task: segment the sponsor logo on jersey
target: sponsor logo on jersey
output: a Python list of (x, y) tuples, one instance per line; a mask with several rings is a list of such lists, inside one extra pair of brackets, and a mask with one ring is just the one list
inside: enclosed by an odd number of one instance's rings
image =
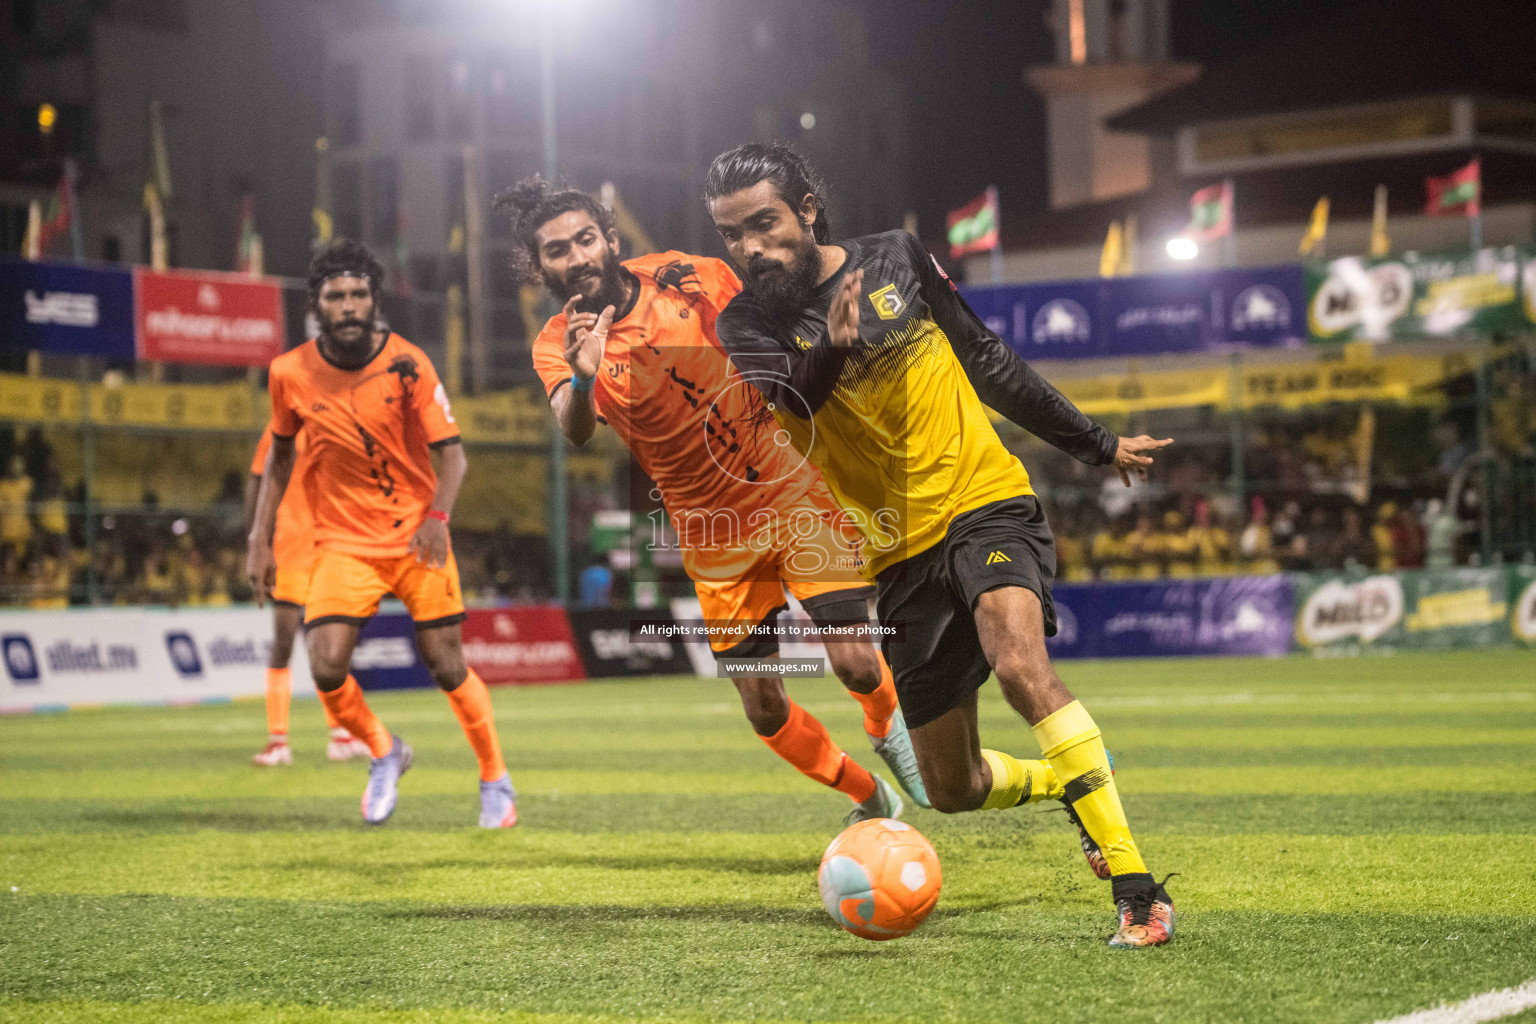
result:
[(1003, 551), (1000, 550), (990, 553), (986, 561), (987, 566), (1000, 563), (1008, 563), (1012, 561)]
[(879, 318), (883, 320), (895, 320), (906, 310), (906, 303), (898, 291), (896, 286), (893, 282), (869, 294), (869, 298)]

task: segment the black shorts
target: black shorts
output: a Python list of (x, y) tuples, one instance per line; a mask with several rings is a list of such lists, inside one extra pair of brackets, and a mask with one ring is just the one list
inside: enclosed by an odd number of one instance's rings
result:
[(1041, 600), (1046, 637), (1056, 635), (1056, 619), (1051, 592), (1056, 566), (1054, 542), (1039, 502), (1030, 495), (988, 504), (955, 517), (941, 543), (882, 571), (876, 579), (878, 617), (882, 626), (896, 627), (899, 640), (883, 640), (883, 652), (892, 670), (903, 715), (909, 727), (923, 726), (965, 701), (992, 674), (975, 626), (974, 607), (981, 594), (1000, 587), (1019, 586), (1034, 592)]

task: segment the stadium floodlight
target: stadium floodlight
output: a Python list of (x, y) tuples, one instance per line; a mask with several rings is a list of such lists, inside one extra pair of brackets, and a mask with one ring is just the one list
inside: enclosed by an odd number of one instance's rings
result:
[(1178, 260), (1189, 260), (1195, 258), (1199, 252), (1199, 248), (1196, 242), (1186, 236), (1180, 235), (1169, 239), (1166, 245), (1166, 251), (1171, 258)]

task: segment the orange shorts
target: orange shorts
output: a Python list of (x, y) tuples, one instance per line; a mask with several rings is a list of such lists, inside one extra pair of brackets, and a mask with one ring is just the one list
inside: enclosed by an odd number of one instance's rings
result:
[(276, 571), (276, 581), (271, 593), (271, 598), (274, 602), (299, 607), (305, 606), (314, 567), (314, 561), (298, 567), (290, 567), (279, 564)]
[(331, 622), (360, 625), (376, 613), (382, 596), (392, 594), (403, 602), (419, 629), (457, 624), (466, 618), (457, 568), (451, 550), (445, 566), (434, 570), (419, 562), (413, 554), (368, 558), (322, 548), (318, 553), (306, 601), (305, 625), (310, 626)]
[(787, 607), (786, 590), (813, 615), (820, 605), (862, 601), (873, 594), (873, 588), (858, 574), (847, 531), (839, 527), (835, 515), (822, 515), (815, 530), (797, 530), (783, 546), (745, 556), (739, 550), (731, 552), (729, 574), (723, 573), (717, 560), (693, 582), (704, 620), (711, 630), (711, 647), (717, 657), (765, 657), (777, 652), (777, 639), (752, 633), (756, 628), (768, 624)]

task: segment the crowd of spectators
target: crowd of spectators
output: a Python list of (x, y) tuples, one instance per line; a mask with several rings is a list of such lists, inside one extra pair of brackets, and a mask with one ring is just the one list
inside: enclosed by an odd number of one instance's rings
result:
[(1466, 529), (1436, 498), (1405, 506), (1386, 500), (1372, 507), (1318, 503), (1304, 509), (1298, 501), (1289, 501), (1272, 514), (1264, 497), (1255, 497), (1244, 519), (1219, 514), (1213, 501), (1196, 500), (1191, 516), (1172, 506), (1160, 512), (1143, 508), (1113, 516), (1057, 515), (1054, 519), (1060, 578), (1070, 581), (1116, 580), (1349, 569), (1384, 571), (1456, 564), (1458, 539)]

